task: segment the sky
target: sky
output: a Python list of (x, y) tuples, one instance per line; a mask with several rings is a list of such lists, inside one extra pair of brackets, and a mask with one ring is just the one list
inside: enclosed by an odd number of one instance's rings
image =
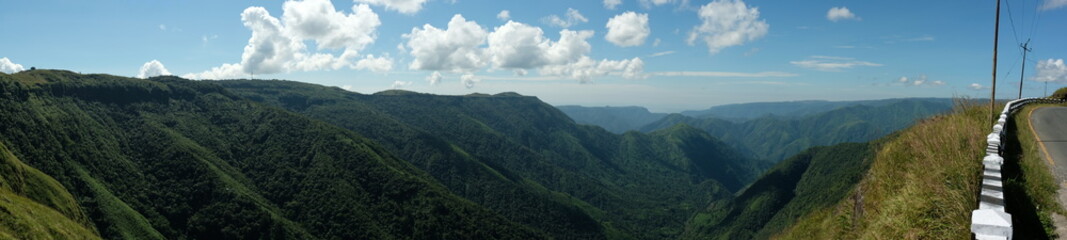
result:
[[(464, 0), (303, 0), (299, 1), (117, 0), (85, 1), (70, 0), (0, 1), (0, 71), (10, 73), (33, 67), (134, 77), (174, 75), (192, 79), (283, 79), (333, 86), (365, 94), (394, 89), (446, 95), (511, 92), (534, 96), (554, 105), (617, 106), (644, 106), (655, 112), (675, 112), (733, 103), (805, 100), (853, 100), (916, 97), (990, 97), (996, 1), (902, 1), (638, 0), (525, 1)], [(1004, 0), (1001, 4), (997, 98), (1017, 98), (1020, 74), (1024, 72), (1023, 97), (1043, 96), (1046, 82), (1050, 92), (1067, 84), (1067, 0)], [(1030, 49), (1023, 68), (1022, 47), (1028, 38)]]

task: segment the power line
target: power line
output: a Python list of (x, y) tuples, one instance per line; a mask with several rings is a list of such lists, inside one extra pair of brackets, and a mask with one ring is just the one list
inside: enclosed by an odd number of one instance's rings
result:
[(1015, 39), (1016, 43), (1021, 43), (1019, 40), (1014, 21), (1014, 18), (1012, 12), (1013, 12), (1011, 7), (1010, 0), (1004, 2), (1007, 7), (1008, 14), (1009, 16), (1009, 20), (1011, 24), (1011, 27), (1014, 39)]

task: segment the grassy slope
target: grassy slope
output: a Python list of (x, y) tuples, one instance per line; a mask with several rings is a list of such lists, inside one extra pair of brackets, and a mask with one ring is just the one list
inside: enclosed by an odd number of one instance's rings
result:
[(786, 227), (792, 225), (801, 216), (834, 203), (844, 198), (870, 165), (873, 145), (865, 143), (846, 143), (833, 146), (812, 148), (779, 163), (741, 193), (732, 201), (716, 202), (692, 218), (683, 237), (685, 239), (764, 239)]
[(0, 142), (0, 239), (101, 239), (98, 235), (74, 198), (59, 182), (36, 169), (26, 165), (13, 155), (9, 151), (5, 145)]
[(976, 199), (985, 136), (988, 132), (988, 112), (981, 106), (959, 107), (954, 113), (935, 117), (921, 122), (888, 139), (877, 152), (872, 166), (858, 186), (849, 193), (849, 197), (802, 217), (797, 223), (774, 237), (782, 239), (970, 239), (970, 213), (977, 204)]

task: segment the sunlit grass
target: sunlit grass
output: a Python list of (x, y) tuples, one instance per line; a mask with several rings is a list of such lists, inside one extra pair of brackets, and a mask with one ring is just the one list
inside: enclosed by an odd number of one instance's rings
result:
[(970, 213), (976, 207), (985, 137), (990, 129), (988, 108), (969, 104), (970, 101), (959, 101), (953, 113), (934, 117), (920, 122), (888, 140), (876, 154), (876, 158), (867, 174), (850, 195), (836, 205), (816, 211), (800, 219), (798, 224), (775, 237), (781, 239), (970, 239)]

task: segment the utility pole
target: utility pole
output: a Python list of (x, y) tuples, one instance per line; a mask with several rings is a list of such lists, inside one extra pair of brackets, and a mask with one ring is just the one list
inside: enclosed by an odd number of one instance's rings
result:
[(1020, 45), (1020, 46), (1023, 50), (1024, 55), (1023, 56), (1022, 70), (1021, 70), (1019, 86), (1019, 92), (1018, 99), (1021, 99), (1021, 97), (1023, 89), (1023, 80), (1025, 73), (1025, 64), (1027, 60), (1026, 57), (1027, 53), (1031, 51), (1031, 48), (1028, 47), (1030, 40), (1029, 38), (1026, 43)]
[(992, 78), (992, 83), (991, 87), (992, 91), (990, 100), (990, 104), (991, 122), (995, 124), (997, 117), (995, 110), (995, 102), (997, 67), (997, 56), (999, 36), (999, 27), (1000, 9), (1001, 1), (997, 0), (995, 28), (993, 59)]

